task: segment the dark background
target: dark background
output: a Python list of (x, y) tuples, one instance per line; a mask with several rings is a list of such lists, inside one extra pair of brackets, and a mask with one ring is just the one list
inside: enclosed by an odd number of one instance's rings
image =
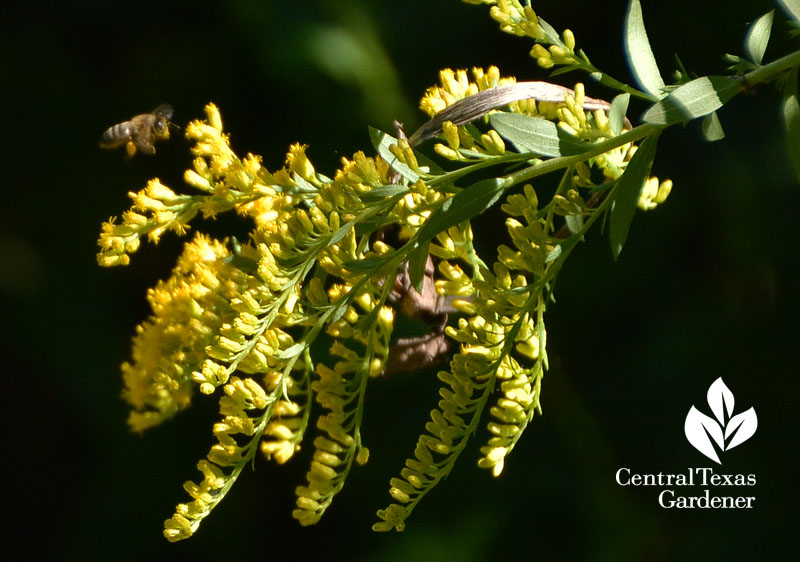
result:
[[(129, 207), (127, 194), (155, 176), (179, 191), (190, 159), (181, 136), (159, 146), (159, 156), (122, 161), (122, 152), (100, 152), (96, 143), (105, 128), (168, 100), (180, 125), (201, 116), (205, 102), (218, 103), (236, 151), (262, 153), (270, 170), (280, 166), (289, 143), (305, 142), (318, 170), (332, 174), (341, 157), (369, 147), (368, 124), (388, 130), (396, 117), (411, 131), (423, 121), (415, 103), (441, 68), (499, 65), (503, 73), (534, 81), (548, 76), (526, 55), (531, 43), (500, 33), (484, 8), (448, 1), (315, 0), (301, 3), (237, 0), (227, 2), (11, 3), (0, 20), (3, 196), (0, 225), (0, 269), (4, 499), (6, 544), (23, 545), (28, 559), (77, 560), (243, 559), (408, 560), (723, 560), (794, 559), (797, 554), (797, 321), (800, 305), (797, 221), (800, 193), (786, 157), (775, 92), (767, 88), (736, 99), (720, 113), (728, 138), (712, 145), (702, 141), (697, 124), (669, 129), (661, 141), (654, 173), (676, 182), (666, 206), (637, 215), (620, 261), (613, 263), (607, 238), (595, 231), (574, 254), (559, 279), (556, 302), (547, 312), (551, 368), (542, 386), (544, 415), (532, 424), (497, 479), (475, 465), (483, 432), (465, 452), (452, 475), (421, 503), (402, 534), (372, 534), (375, 511), (389, 503), (388, 478), (397, 474), (436, 402), (437, 382), (430, 372), (373, 381), (367, 399), (364, 439), (372, 452), (370, 464), (353, 470), (343, 491), (317, 527), (301, 528), (291, 517), (294, 487), (304, 481), (306, 456), (279, 468), (258, 459), (192, 539), (172, 546), (161, 537), (161, 523), (186, 496), (180, 484), (199, 475), (194, 466), (212, 444), (211, 425), (217, 418), (215, 400), (198, 399), (191, 410), (141, 438), (127, 433), (118, 364), (128, 357), (133, 327), (146, 316), (145, 289), (168, 275), (182, 242), (170, 233), (157, 248), (145, 244), (128, 268), (99, 269), (94, 261), (99, 223)], [(752, 440), (725, 454), (719, 472), (757, 475), (755, 488), (713, 489), (718, 495), (756, 495), (753, 510), (667, 510), (657, 507), (655, 488), (618, 487), (613, 476), (623, 466), (639, 473), (675, 473), (712, 463), (688, 445), (682, 424), (691, 404), (706, 412), (705, 389), (721, 375), (736, 397), (736, 412), (755, 406), (760, 426)], [(723, 52), (739, 53), (747, 23), (773, 7), (769, 0), (642, 2), (653, 48), (666, 78), (675, 52), (697, 74), (724, 73)], [(619, 40), (626, 2), (540, 1), (534, 6), (556, 29), (571, 28), (596, 65), (624, 80), (629, 78)], [(588, 96), (614, 95), (578, 75), (564, 75), (561, 84), (586, 81)], [(196, 226), (220, 233), (243, 227), (225, 218)], [(779, 42), (767, 51), (767, 60), (786, 52)], [(778, 13), (775, 35), (785, 36), (786, 26)]]

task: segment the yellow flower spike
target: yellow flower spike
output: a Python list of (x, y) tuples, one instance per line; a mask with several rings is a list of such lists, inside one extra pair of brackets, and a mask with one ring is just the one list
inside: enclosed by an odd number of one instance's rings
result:
[(221, 116), (218, 108), (214, 103), (210, 103), (205, 106), (205, 109), (209, 125), (219, 132), (222, 132), (223, 128)]
[(383, 329), (387, 330), (391, 330), (393, 326), (394, 320), (394, 309), (387, 306), (383, 306), (380, 310), (378, 319), (379, 323)]
[(475, 83), (479, 90), (484, 90), (494, 88), (500, 85), (514, 83), (517, 81), (512, 77), (501, 77), (498, 66), (493, 65), (485, 69), (478, 67), (473, 67), (472, 72)]
[(549, 47), (549, 51), (551, 58), (555, 60), (560, 59), (566, 59), (566, 51), (561, 47), (557, 45), (552, 45)]
[(498, 133), (493, 128), (487, 133), (481, 135), (481, 142), (488, 153), (494, 155), (501, 155), (505, 153), (505, 146), (504, 142)]
[(528, 22), (534, 25), (538, 25), (538, 17), (532, 7), (526, 4), (523, 8), (523, 12), (524, 16)]
[(417, 171), (419, 170), (419, 167), (417, 159), (412, 148), (408, 144), (406, 140), (401, 141), (404, 157), (404, 161), (412, 170)]
[(536, 58), (537, 63), (541, 68), (546, 69), (552, 68), (555, 64), (549, 55), (546, 57), (540, 57)]
[[(574, 127), (565, 121), (560, 121), (557, 125), (560, 129), (566, 133), (571, 136), (579, 136), (578, 130)], [(565, 115), (571, 116), (568, 119), (574, 122), (575, 126), (576, 124), (579, 129), (581, 124), (578, 123), (576, 118), (570, 113), (566, 111)]]
[(286, 163), (289, 170), (294, 173), (313, 184), (317, 182), (314, 168), (305, 153), (308, 145), (296, 143), (290, 147), (286, 157)]
[(460, 140), (458, 132), (458, 127), (449, 121), (445, 121), (442, 126), (443, 135), (450, 148), (456, 150), (460, 147)]
[(670, 179), (664, 181), (659, 185), (655, 199), (655, 204), (661, 204), (665, 202), (670, 193), (672, 189), (673, 183)]
[(274, 460), (278, 465), (283, 464), (289, 460), (299, 450), (299, 446), (286, 441), (266, 441), (261, 443), (260, 450), (267, 460)]
[(314, 206), (309, 210), (311, 223), (314, 228), (309, 228), (309, 232), (315, 228), (322, 234), (328, 234), (331, 230), (326, 216), (319, 207)]
[(575, 39), (573, 32), (569, 29), (565, 29), (562, 33), (562, 38), (563, 42), (566, 47), (570, 52), (574, 52), (576, 44)]
[(425, 95), (420, 102), (420, 109), (425, 113), (431, 117), (446, 108), (448, 104), (440, 95), (437, 88), (429, 88)]
[(434, 146), (434, 151), (439, 155), (449, 160), (456, 161), (461, 160), (461, 156), (459, 152), (447, 146), (437, 142)]
[[(597, 128), (603, 133), (611, 137), (610, 122), (606, 112), (601, 109), (596, 109), (593, 113), (595, 120), (595, 124)], [(585, 166), (584, 162), (580, 163)]]
[(637, 205), (641, 210), (651, 210), (657, 206), (655, 199), (658, 193), (659, 181), (657, 177), (650, 177), (644, 182)]
[(509, 33), (514, 33), (514, 29), (510, 16), (506, 13), (498, 6), (494, 6), (490, 8), (489, 14), (491, 18), (498, 22), (502, 31)]
[(574, 87), (574, 94), (575, 106), (581, 108), (583, 107), (585, 100), (585, 89), (583, 83), (576, 83)]
[(185, 171), (184, 176), (184, 180), (186, 183), (203, 191), (213, 191), (213, 188), (209, 181), (193, 170), (190, 169)]
[(533, 58), (540, 59), (544, 58), (548, 59), (552, 58), (550, 53), (543, 45), (536, 43), (538, 44), (534, 44), (530, 52), (530, 54)]

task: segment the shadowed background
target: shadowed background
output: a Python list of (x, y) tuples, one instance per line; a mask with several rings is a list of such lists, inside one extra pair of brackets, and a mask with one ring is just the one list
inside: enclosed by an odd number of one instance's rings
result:
[[(451, 476), (421, 503), (402, 534), (372, 534), (375, 511), (389, 503), (388, 480), (399, 472), (438, 397), (434, 371), (371, 381), (363, 435), (372, 460), (352, 471), (344, 489), (317, 527), (301, 528), (291, 517), (294, 486), (303, 483), (310, 447), (284, 467), (257, 460), (192, 539), (172, 546), (161, 537), (161, 524), (187, 496), (180, 484), (199, 475), (194, 466), (210, 447), (217, 400), (197, 399), (192, 409), (140, 438), (127, 432), (119, 371), (136, 324), (146, 318), (145, 290), (168, 274), (183, 241), (169, 233), (158, 247), (143, 245), (128, 268), (99, 270), (94, 258), (100, 223), (130, 206), (127, 194), (155, 176), (178, 191), (190, 157), (181, 135), (158, 146), (158, 157), (122, 161), (122, 152), (101, 152), (96, 145), (104, 128), (169, 101), (181, 126), (198, 117), (209, 100), (219, 105), (235, 151), (261, 153), (268, 169), (279, 168), (289, 144), (303, 141), (319, 172), (331, 174), (342, 156), (370, 148), (367, 125), (389, 130), (397, 118), (411, 131), (424, 121), (416, 103), (439, 69), (494, 65), (523, 81), (548, 78), (527, 54), (530, 42), (500, 33), (485, 9), (450, 1), (313, 0), (301, 3), (237, 0), (226, 2), (71, 3), (59, 8), (36, 2), (11, 4), (0, 21), (0, 91), (5, 202), (0, 210), (0, 269), (3, 443), (8, 540), (24, 542), (30, 558), (61, 560), (263, 559), (281, 556), (307, 560), (712, 560), (790, 559), (797, 522), (796, 454), (798, 259), (800, 192), (785, 155), (776, 94), (768, 89), (737, 98), (719, 114), (729, 138), (715, 145), (703, 142), (697, 124), (670, 129), (661, 140), (654, 173), (676, 183), (666, 206), (635, 218), (626, 248), (614, 264), (606, 237), (594, 231), (567, 262), (547, 315), (550, 369), (543, 383), (543, 417), (535, 419), (497, 479), (475, 465), (484, 432), (465, 451)], [(705, 390), (720, 375), (736, 396), (736, 412), (755, 406), (760, 425), (753, 439), (726, 454), (719, 472), (757, 475), (755, 488), (711, 489), (717, 495), (756, 495), (754, 510), (664, 510), (656, 505), (657, 488), (618, 487), (613, 476), (623, 466), (639, 473), (676, 473), (711, 463), (685, 442), (682, 422), (692, 404), (707, 412)], [(644, 2), (644, 15), (656, 56), (666, 78), (676, 51), (688, 69), (700, 74), (724, 73), (723, 52), (739, 53), (747, 23), (773, 7), (769, 0)], [(557, 29), (570, 28), (596, 65), (624, 81), (629, 79), (620, 43), (625, 1), (537, 1), (535, 9)], [(219, 235), (246, 232), (246, 226), (226, 217), (196, 225)], [(591, 97), (613, 96), (580, 74), (555, 78), (566, 86), (583, 80)], [(785, 24), (777, 17), (775, 36), (785, 36)], [(645, 106), (633, 104), (633, 121)]]

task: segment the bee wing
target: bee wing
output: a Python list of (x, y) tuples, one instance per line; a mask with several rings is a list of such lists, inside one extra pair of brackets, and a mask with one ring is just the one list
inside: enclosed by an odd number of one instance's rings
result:
[(152, 113), (157, 116), (162, 116), (169, 120), (173, 114), (173, 109), (170, 104), (164, 103), (155, 108)]

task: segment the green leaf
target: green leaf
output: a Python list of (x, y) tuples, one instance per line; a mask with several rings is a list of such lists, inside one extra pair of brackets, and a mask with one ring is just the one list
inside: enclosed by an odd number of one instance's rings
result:
[(648, 177), (655, 155), (659, 133), (658, 131), (644, 140), (634, 154), (627, 166), (625, 171), (618, 181), (611, 207), (609, 235), (614, 259), (617, 259), (625, 242), (644, 183)]
[(742, 90), (743, 84), (740, 78), (721, 76), (707, 76), (695, 79), (677, 88), (668, 96), (662, 100), (652, 105), (642, 117), (643, 121), (650, 123), (668, 125), (688, 121), (695, 118), (704, 116), (718, 109)]
[(643, 90), (652, 95), (654, 99), (660, 99), (664, 96), (662, 91), (665, 85), (660, 73), (651, 48), (644, 25), (642, 11), (639, 0), (631, 0), (629, 4), (625, 22), (624, 37), (624, 47), (632, 72), (637, 83)]
[(492, 127), (503, 137), (510, 142), (522, 153), (529, 152), (543, 156), (556, 157), (581, 154), (589, 150), (589, 145), (571, 136), (559, 128), (552, 122), (542, 118), (522, 114), (510, 113), (495, 113), (490, 115), (489, 120)]
[(417, 242), (421, 245), (429, 241), (438, 233), (480, 214), (492, 206), (503, 194), (509, 186), (507, 182), (497, 178), (488, 178), (471, 185), (444, 202), (442, 206), (433, 213), (419, 230), (416, 236)]
[(790, 74), (784, 91), (784, 95), (781, 108), (787, 140), (787, 146), (791, 163), (794, 169), (796, 177), (800, 182), (800, 102), (798, 99), (798, 69), (794, 68)]
[(408, 189), (406, 186), (394, 184), (390, 184), (377, 187), (366, 193), (361, 196), (361, 200), (366, 203), (378, 202), (394, 196), (407, 193)]
[(571, 233), (575, 233), (579, 232), (583, 229), (584, 223), (583, 216), (579, 214), (574, 215), (565, 215), (565, 221), (567, 226)]
[(544, 33), (550, 43), (558, 45), (563, 45), (560, 37), (558, 32), (548, 23), (540, 17), (538, 19), (538, 26)]
[(286, 349), (275, 353), (276, 358), (285, 360), (299, 355), (306, 348), (308, 344), (305, 342), (298, 342)]
[(745, 52), (750, 59), (757, 64), (761, 64), (770, 37), (774, 14), (773, 9), (753, 22), (746, 33), (744, 46)]
[(722, 126), (716, 111), (714, 111), (703, 119), (701, 126), (703, 134), (708, 141), (711, 142), (717, 141), (726, 137)]
[(420, 169), (428, 173), (432, 174), (439, 175), (444, 173), (444, 169), (435, 162), (420, 152), (415, 149), (413, 149), (416, 158)]
[(362, 259), (355, 261), (349, 261), (343, 264), (342, 264), (344, 268), (354, 273), (375, 273), (390, 263), (394, 256), (392, 253), (386, 255), (377, 257)]
[(404, 178), (413, 183), (419, 179), (419, 175), (404, 163), (400, 162), (394, 154), (389, 150), (389, 146), (397, 144), (397, 139), (386, 133), (377, 129), (370, 127), (369, 130), (371, 140), (374, 147), (380, 156), (397, 172)]
[(610, 128), (613, 134), (616, 136), (622, 132), (630, 98), (630, 94), (626, 93), (618, 95), (612, 100), (608, 115), (610, 123)]
[(785, 9), (796, 22), (800, 22), (800, 0), (776, 0), (779, 5)]
[(422, 243), (414, 250), (409, 254), (408, 263), (408, 268), (411, 284), (419, 294), (422, 294), (424, 277), (426, 268), (427, 260), (429, 254), (430, 240)]
[(562, 246), (560, 245), (556, 245), (550, 250), (545, 258), (545, 263), (550, 263), (556, 261), (562, 253)]

